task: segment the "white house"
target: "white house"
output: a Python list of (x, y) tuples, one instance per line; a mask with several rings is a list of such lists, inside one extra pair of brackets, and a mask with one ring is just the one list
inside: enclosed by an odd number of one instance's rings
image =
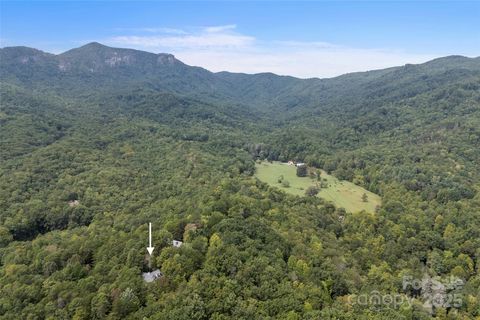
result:
[(154, 281), (163, 276), (163, 275), (159, 269), (158, 269), (151, 272), (143, 273), (143, 278), (145, 282), (149, 283)]
[(182, 241), (174, 240), (173, 239), (172, 244), (174, 247), (181, 247), (183, 243)]

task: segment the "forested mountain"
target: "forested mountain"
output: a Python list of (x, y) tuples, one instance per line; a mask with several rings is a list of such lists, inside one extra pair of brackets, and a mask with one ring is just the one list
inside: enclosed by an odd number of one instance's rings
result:
[[(430, 319), (477, 319), (480, 315), (480, 58), (447, 57), (420, 64), (345, 75), (329, 79), (300, 79), (270, 74), (215, 73), (185, 64), (168, 54), (156, 54), (93, 43), (56, 55), (25, 47), (0, 48), (0, 319)], [(359, 212), (350, 213), (316, 197), (291, 196), (254, 178), (255, 160), (301, 161), (381, 195), (382, 204), (374, 214)], [(159, 268), (164, 276), (152, 283), (144, 283), (141, 272)], [(154, 253), (151, 259), (146, 251), (149, 221), (153, 224)], [(462, 285), (431, 290), (435, 280), (454, 280)], [(396, 302), (371, 303), (371, 297), (394, 297)], [(456, 301), (431, 302), (432, 292)], [(405, 286), (405, 279), (425, 280), (420, 286)], [(172, 239), (184, 241), (180, 248), (171, 246)]]

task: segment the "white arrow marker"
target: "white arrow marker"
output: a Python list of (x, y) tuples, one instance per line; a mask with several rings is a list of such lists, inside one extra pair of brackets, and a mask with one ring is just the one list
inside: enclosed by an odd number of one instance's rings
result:
[(147, 247), (147, 251), (151, 256), (154, 249), (154, 247), (152, 247), (152, 238), (151, 223), (149, 223), (149, 247)]

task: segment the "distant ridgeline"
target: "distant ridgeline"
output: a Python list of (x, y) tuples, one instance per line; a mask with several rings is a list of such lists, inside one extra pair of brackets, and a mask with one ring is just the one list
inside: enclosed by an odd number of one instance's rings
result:
[[(430, 318), (473, 319), (480, 316), (480, 272), (480, 59), (452, 56), (420, 64), (345, 75), (329, 79), (300, 79), (267, 73), (251, 75), (224, 72), (216, 73), (187, 65), (168, 54), (156, 54), (93, 43), (56, 55), (25, 47), (0, 48), (0, 319), (426, 319)], [(280, 174), (278, 162), (305, 162), (308, 176), (296, 181), (295, 168)], [(154, 222), (155, 249), (150, 259), (145, 249), (148, 222)], [(440, 290), (445, 303), (433, 302), (427, 294)], [(434, 291), (431, 283), (453, 281), (457, 287), (442, 285)], [(368, 297), (394, 297), (399, 305)], [(256, 170), (255, 161), (261, 161), (267, 171)], [(171, 239), (182, 241), (182, 246), (172, 246)], [(376, 214), (358, 213), (357, 207)]]

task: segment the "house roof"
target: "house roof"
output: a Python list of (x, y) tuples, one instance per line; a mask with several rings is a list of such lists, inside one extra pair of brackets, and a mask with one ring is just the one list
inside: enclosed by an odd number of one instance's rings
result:
[(152, 282), (159, 278), (163, 276), (163, 275), (159, 269), (158, 269), (151, 272), (143, 273), (142, 275), (145, 282)]

